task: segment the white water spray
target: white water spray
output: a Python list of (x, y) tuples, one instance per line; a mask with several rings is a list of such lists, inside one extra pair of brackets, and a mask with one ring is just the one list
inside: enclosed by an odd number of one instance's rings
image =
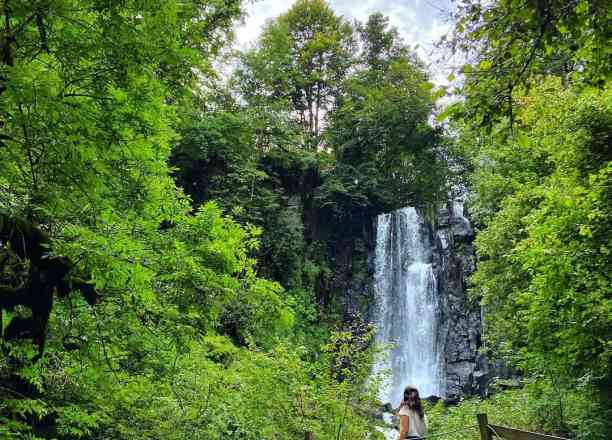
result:
[(385, 363), (377, 365), (375, 370), (390, 369), (391, 375), (387, 385), (382, 391), (381, 401), (391, 403), (393, 407), (397, 407), (401, 401), (404, 387), (409, 384), (415, 385), (419, 390), (422, 397), (433, 395), (443, 396), (444, 390), (442, 378), (442, 355), (438, 341), (439, 308), (437, 290), (437, 283), (432, 265), (432, 245), (429, 231), (415, 209), (410, 206), (388, 214), (380, 215), (377, 220), (377, 228), (375, 262), (375, 282), (376, 302), (375, 321), (378, 328), (375, 342), (396, 345)]

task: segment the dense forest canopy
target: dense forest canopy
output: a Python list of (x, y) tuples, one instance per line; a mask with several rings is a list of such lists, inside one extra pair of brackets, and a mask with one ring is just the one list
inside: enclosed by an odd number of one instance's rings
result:
[[(348, 303), (347, 289), (368, 282), (368, 242), (376, 215), (409, 205), (432, 210), (461, 189), (479, 233), (476, 241), (479, 260), (470, 291), (485, 307), (487, 356), (503, 363), (526, 382), (523, 425), (585, 439), (609, 439), (612, 404), (612, 285), (611, 278), (612, 172), (610, 75), (612, 12), (604, 0), (458, 0), (454, 6), (453, 27), (440, 46), (466, 56), (454, 102), (435, 120), (433, 115), (440, 92), (432, 83), (427, 68), (383, 13), (358, 23), (340, 15), (324, 0), (300, 0), (265, 25), (255, 45), (239, 54), (230, 77), (216, 69), (218, 59), (229, 47), (245, 6), (240, 0), (5, 0), (0, 3), (0, 430), (1, 438), (300, 439), (309, 431), (318, 439), (376, 438), (379, 378), (369, 377), (380, 348), (372, 344), (373, 327), (358, 313), (364, 305)], [(461, 419), (461, 408), (448, 411), (432, 408), (434, 430)], [(504, 415), (514, 396), (502, 394), (485, 404)]]
[(612, 120), (610, 87), (612, 13), (606, 1), (505, 1), (485, 2), (468, 0), (458, 2), (456, 27), (447, 40), (451, 49), (467, 51), (470, 62), (460, 67), (465, 79), (460, 91), (464, 99), (447, 110), (453, 130), (457, 132), (455, 163), (462, 163), (462, 179), (469, 188), (469, 206), (480, 231), (476, 241), (479, 260), (472, 287), (473, 295), (481, 300), (485, 313), (487, 348), (491, 357), (501, 359), (531, 380), (537, 400), (557, 402), (557, 410), (549, 403), (546, 425), (566, 434), (575, 429), (579, 438), (607, 438), (612, 431), (609, 423), (612, 406), (612, 307), (611, 238)]

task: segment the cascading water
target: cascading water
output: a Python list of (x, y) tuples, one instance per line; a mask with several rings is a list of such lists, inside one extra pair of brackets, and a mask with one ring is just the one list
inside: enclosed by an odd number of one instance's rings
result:
[(438, 341), (438, 327), (440, 311), (438, 301), (436, 277), (432, 265), (432, 242), (428, 229), (414, 208), (408, 207), (391, 213), (378, 216), (375, 261), (375, 290), (376, 296), (375, 319), (377, 329), (376, 342), (386, 344), (393, 343), (394, 347), (386, 361), (376, 366), (375, 371), (390, 369), (391, 374), (387, 386), (382, 390), (381, 402), (389, 402), (396, 408), (401, 401), (404, 387), (410, 383), (419, 389), (421, 396), (443, 396), (444, 391), (442, 383), (442, 353)]

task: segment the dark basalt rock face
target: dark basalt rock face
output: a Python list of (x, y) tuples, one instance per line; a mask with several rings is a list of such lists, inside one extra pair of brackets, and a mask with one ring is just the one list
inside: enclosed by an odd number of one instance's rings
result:
[[(478, 353), (481, 347), (482, 323), (481, 308), (477, 301), (470, 300), (467, 293), (467, 279), (475, 269), (475, 250), (473, 244), (475, 233), (469, 221), (463, 214), (463, 207), (455, 202), (451, 202), (436, 211), (434, 216), (429, 216), (428, 226), (433, 247), (432, 255), (440, 302), (440, 315), (438, 337), (444, 351), (445, 399), (451, 403), (463, 396), (479, 395), (484, 397), (488, 392), (487, 386), (489, 381), (488, 360)], [(361, 314), (367, 319), (372, 317), (372, 307), (374, 303), (373, 277), (374, 273), (375, 227), (367, 233), (362, 234), (363, 252), (368, 254), (366, 268), (361, 260), (358, 265), (353, 260), (353, 269), (348, 281), (344, 286), (343, 308), (347, 314)], [(422, 211), (422, 217), (427, 218)]]
[[(467, 293), (467, 279), (475, 269), (475, 250), (473, 244), (475, 233), (460, 203), (450, 202), (428, 217), (422, 210), (419, 215), (428, 219), (425, 226), (430, 230), (430, 241), (433, 245), (432, 255), (440, 302), (440, 315), (438, 337), (444, 351), (445, 399), (451, 403), (463, 396), (478, 395), (483, 396), (488, 393), (487, 385), (489, 380), (488, 360), (478, 353), (481, 347), (482, 323), (481, 309), (477, 301), (470, 300)], [(350, 321), (350, 317), (356, 315), (362, 316), (367, 320), (372, 319), (372, 309), (374, 305), (374, 258), (376, 242), (375, 219), (370, 228), (365, 226), (359, 233), (353, 232), (336, 256), (337, 267), (332, 280), (333, 291), (344, 292), (340, 299), (345, 321)]]
[(446, 389), (446, 398), (452, 400), (464, 395), (487, 395), (488, 372), (486, 359), (480, 353), (482, 329), (481, 309), (478, 303), (468, 298), (466, 280), (475, 269), (475, 253), (473, 245), (474, 231), (470, 223), (463, 215), (463, 209), (460, 204), (453, 202), (438, 210), (432, 229), (432, 234), (435, 238), (434, 255), (434, 262), (437, 276), (441, 307), (441, 315), (439, 331), (440, 343), (444, 345), (444, 350)]

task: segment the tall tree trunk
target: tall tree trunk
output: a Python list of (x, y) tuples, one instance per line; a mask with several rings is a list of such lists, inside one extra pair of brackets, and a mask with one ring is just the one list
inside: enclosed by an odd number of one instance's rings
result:
[(309, 138), (312, 138), (314, 130), (314, 126), (313, 105), (313, 98), (312, 87), (308, 87), (306, 90), (307, 103), (308, 109), (308, 132)]
[[(315, 118), (315, 135), (318, 140), (319, 133), (319, 111), (321, 103), (321, 86), (319, 81), (317, 84), (317, 95), (316, 99)], [(318, 141), (317, 142), (317, 147), (318, 145)]]

